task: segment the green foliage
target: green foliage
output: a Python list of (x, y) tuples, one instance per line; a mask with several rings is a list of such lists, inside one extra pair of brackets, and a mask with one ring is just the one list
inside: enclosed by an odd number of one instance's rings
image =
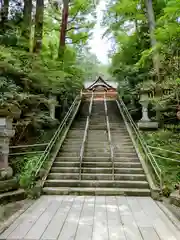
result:
[[(9, 10), (10, 14), (6, 16), (6, 22), (1, 18), (0, 23), (3, 29), (0, 29), (0, 109), (8, 109), (13, 106), (20, 110), (20, 115), (14, 119), (15, 130), (16, 132), (11, 143), (12, 145), (41, 143), (49, 141), (66, 112), (76, 96), (82, 88), (84, 80), (97, 75), (97, 59), (95, 55), (91, 54), (87, 46), (87, 41), (91, 37), (96, 17), (95, 6), (91, 0), (76, 0), (69, 4), (69, 9), (68, 24), (66, 32), (66, 44), (63, 59), (58, 60), (59, 37), (62, 18), (62, 9), (60, 3), (52, 1), (46, 1), (43, 11), (45, 17), (39, 16), (43, 22), (35, 29), (37, 25), (37, 18), (31, 22), (34, 17), (34, 12), (38, 9), (38, 5), (32, 0), (32, 10), (30, 4), (23, 6), (22, 2), (16, 1), (9, 1)], [(31, 188), (34, 180), (30, 173), (34, 168), (39, 157), (38, 154), (9, 158), (15, 174), (19, 176), (21, 186), (25, 188)], [(53, 100), (50, 100), (49, 95), (56, 95), (57, 98), (58, 120), (52, 119), (49, 115), (49, 108)], [(38, 53), (32, 53), (34, 42), (34, 37), (35, 30), (40, 44), (38, 47)], [(24, 6), (29, 7), (24, 11)], [(92, 17), (88, 17), (90, 12)], [(41, 38), (41, 31), (43, 33)]]
[[(172, 159), (179, 160), (179, 158), (180, 154), (172, 153), (175, 152), (179, 152), (180, 133), (176, 133), (171, 130), (160, 130), (157, 132), (151, 132), (143, 133), (147, 142), (148, 145), (158, 148), (160, 148), (164, 149), (164, 151), (160, 149), (151, 149), (152, 153), (159, 156)], [(176, 185), (180, 182), (180, 166), (178, 162), (176, 162), (164, 159), (159, 157), (155, 157), (157, 162), (161, 169), (163, 173), (164, 183), (164, 194), (168, 196), (170, 192), (174, 190)]]
[[(104, 19), (103, 24), (107, 25), (106, 35), (109, 34), (116, 44), (116, 50), (112, 56), (112, 63), (110, 69), (111, 74), (120, 82), (120, 91), (124, 98), (131, 99), (134, 103), (140, 87), (147, 88), (152, 92), (152, 102), (154, 110), (158, 108), (164, 114), (163, 118), (176, 118), (176, 110), (174, 106), (179, 105), (180, 87), (178, 81), (180, 73), (180, 57), (179, 53), (180, 49), (179, 32), (180, 34), (179, 15), (179, 0), (159, 1), (153, 1), (153, 8), (156, 21), (156, 28), (154, 34), (157, 43), (152, 48), (151, 46), (148, 21), (144, 1), (140, 2), (135, 0), (118, 1), (110, 1), (107, 5), (107, 11), (104, 15)], [(157, 77), (153, 62), (157, 57), (157, 52), (160, 68), (161, 82), (157, 83)], [(155, 83), (148, 86), (148, 82), (153, 82)], [(169, 89), (169, 94), (165, 93), (167, 89)], [(133, 105), (135, 109), (137, 106)]]
[(36, 166), (38, 159), (41, 156), (39, 156), (36, 154), (37, 155), (25, 157), (24, 160), (24, 167), (22, 169), (20, 176), (20, 181), (19, 179), (20, 185), (23, 188), (32, 188), (32, 184), (34, 184), (34, 176), (30, 173), (32, 173), (32, 170), (34, 170)]

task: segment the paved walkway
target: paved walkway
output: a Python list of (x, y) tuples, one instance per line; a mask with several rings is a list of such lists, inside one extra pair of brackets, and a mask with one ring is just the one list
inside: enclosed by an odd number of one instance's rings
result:
[(29, 239), (33, 240), (38, 239), (51, 240), (55, 239), (66, 240), (116, 240), (176, 240), (180, 240), (180, 233), (152, 199), (148, 197), (118, 197), (110, 196), (106, 197), (102, 196), (95, 197), (91, 196), (42, 196), (11, 225), (0, 237), (0, 239), (12, 239), (16, 240), (23, 239)]

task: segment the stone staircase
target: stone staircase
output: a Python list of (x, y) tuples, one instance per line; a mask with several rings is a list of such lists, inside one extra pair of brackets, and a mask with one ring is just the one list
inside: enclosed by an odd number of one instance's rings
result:
[(82, 106), (81, 107), (80, 112), (78, 112), (76, 117), (70, 129), (61, 149), (59, 153), (54, 162), (45, 184), (44, 192), (46, 193), (50, 193), (53, 189), (53, 187), (65, 186), (65, 188), (68, 181), (77, 180), (79, 179), (79, 155), (82, 142), (83, 138), (86, 121), (86, 120), (88, 113), (89, 102), (83, 102)]
[(114, 152), (114, 170), (115, 174), (114, 179), (119, 181), (120, 180), (125, 187), (126, 192), (133, 192), (140, 193), (136, 195), (149, 195), (150, 193), (149, 186), (144, 172), (135, 150), (133, 144), (121, 115), (120, 114), (118, 107), (115, 101), (107, 101), (108, 115), (109, 118), (111, 135)]
[(54, 162), (51, 170), (45, 182), (43, 190), (44, 194), (58, 194), (99, 195), (134, 195), (146, 196), (150, 195), (148, 183), (139, 160), (134, 149), (130, 138), (124, 123), (121, 117), (115, 101), (107, 101), (108, 113), (110, 125), (112, 141), (112, 144), (114, 148), (114, 179), (113, 181), (112, 168), (112, 164), (110, 151), (110, 147), (108, 139), (107, 123), (106, 123), (104, 103), (103, 101), (94, 101), (92, 107), (92, 112), (90, 117), (89, 128), (82, 162), (81, 173), (81, 181), (79, 178), (80, 165), (79, 160), (80, 151), (84, 133), (85, 126), (89, 108), (89, 102), (84, 102), (81, 107), (79, 112), (70, 129), (66, 139), (57, 157)]

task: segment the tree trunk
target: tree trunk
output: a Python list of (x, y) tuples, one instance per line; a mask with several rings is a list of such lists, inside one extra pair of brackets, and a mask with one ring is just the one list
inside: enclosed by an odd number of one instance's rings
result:
[[(152, 0), (145, 0), (145, 3), (147, 11), (147, 16), (149, 24), (149, 28), (151, 44), (152, 47), (155, 47), (157, 43), (154, 31), (155, 31), (156, 23), (155, 24), (155, 19), (153, 7)], [(153, 57), (153, 63), (157, 76), (159, 82), (160, 79), (160, 64), (159, 53), (156, 51)]]
[(69, 9), (69, 0), (64, 0), (62, 13), (62, 21), (60, 29), (60, 38), (59, 45), (58, 56), (59, 58), (63, 58), (64, 54), (65, 47), (65, 43), (66, 33), (68, 21)]
[(9, 7), (9, 0), (2, 0), (1, 3), (1, 15), (0, 30), (3, 34), (4, 33), (6, 32), (8, 17)]
[(42, 47), (43, 28), (43, 24), (44, 8), (44, 0), (36, 0), (36, 9), (35, 24), (34, 41), (33, 52), (37, 52), (36, 53), (40, 52), (40, 51)]
[(31, 29), (32, 15), (32, 0), (24, 0), (24, 4), (23, 19), (22, 34), (22, 35), (26, 40), (27, 38), (28, 44), (27, 50), (29, 50), (30, 40)]

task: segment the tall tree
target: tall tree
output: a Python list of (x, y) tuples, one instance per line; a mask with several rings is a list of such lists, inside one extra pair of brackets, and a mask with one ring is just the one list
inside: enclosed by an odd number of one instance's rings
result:
[(22, 35), (27, 41), (28, 46), (27, 49), (29, 49), (29, 47), (30, 41), (29, 43), (31, 31), (32, 14), (32, 0), (24, 0), (23, 18), (22, 34)]
[(43, 29), (43, 25), (44, 9), (44, 0), (36, 0), (36, 7), (35, 24), (34, 41), (33, 52), (34, 52), (38, 53), (41, 49), (42, 45)]
[(68, 21), (69, 9), (69, 0), (63, 0), (62, 18), (62, 20), (60, 30), (60, 38), (59, 45), (58, 56), (59, 58), (63, 57), (65, 48), (65, 45), (66, 33)]
[(1, 17), (0, 28), (0, 32), (1, 30), (4, 34), (5, 33), (7, 26), (8, 17), (9, 7), (9, 0), (2, 0), (1, 3)]
[[(152, 0), (145, 0), (145, 3), (147, 11), (147, 16), (149, 24), (149, 28), (151, 43), (152, 48), (156, 47), (157, 43), (155, 35), (155, 29), (156, 25), (155, 20), (155, 16), (153, 6)], [(157, 75), (158, 81), (160, 81), (160, 63), (159, 54), (157, 50), (155, 50), (155, 52), (153, 56), (153, 62), (155, 70)]]

